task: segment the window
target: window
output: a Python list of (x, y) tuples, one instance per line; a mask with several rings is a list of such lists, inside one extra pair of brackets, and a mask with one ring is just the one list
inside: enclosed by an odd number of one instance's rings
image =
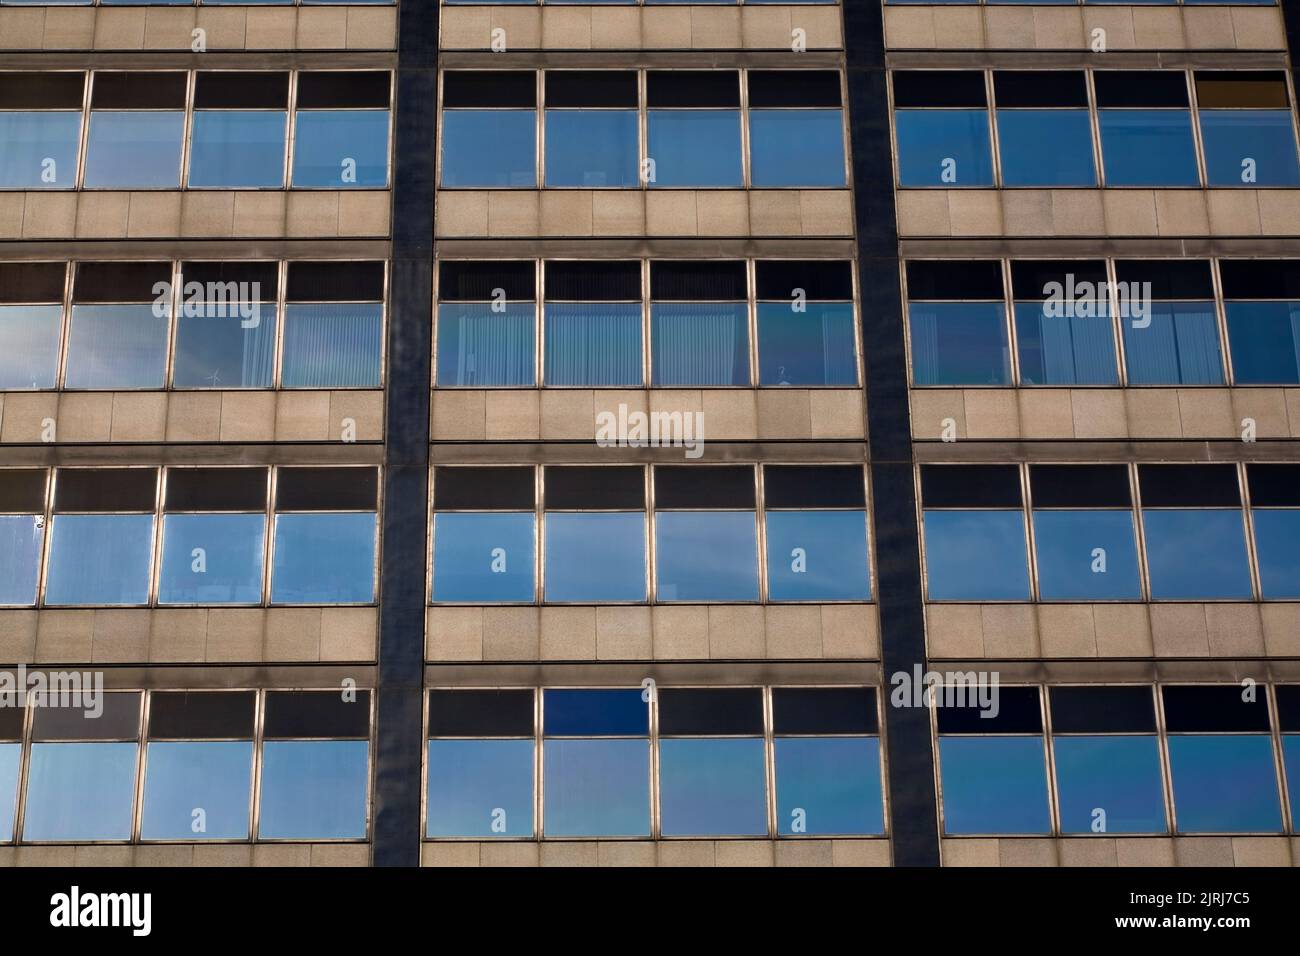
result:
[(1142, 261), (1120, 260), (1116, 262), (1117, 289), (1126, 293), (1129, 309), (1120, 313), (1128, 385), (1221, 385), (1224, 381), (1210, 263), (1203, 260), (1162, 260)]
[(1141, 600), (1141, 586), (1128, 469), (1123, 465), (1036, 465), (1030, 465), (1029, 472), (1033, 508), (1032, 515), (1039, 595), (1042, 600), (1055, 601)]
[[(46, 474), (41, 469), (0, 469), (0, 606), (30, 606), (36, 603), (45, 525)], [(5, 778), (0, 771), (0, 792), (3, 788)], [(0, 814), (4, 804), (0, 800)]]
[(935, 687), (943, 824), (946, 835), (994, 834), (1048, 834), (1051, 830), (1041, 709), (1037, 687), (1000, 687), (987, 706), (980, 706), (975, 686)]
[(140, 719), (141, 693), (103, 693), (101, 713), (72, 706), (44, 706), (35, 708), (25, 796), (25, 811), (22, 839), (29, 842), (127, 841), (131, 838)]
[(370, 693), (364, 690), (344, 692), (334, 691), (270, 691), (266, 693), (258, 836), (263, 839), (332, 840), (365, 839), (368, 817)]
[(1300, 826), (1300, 808), (1297, 804), (1296, 795), (1300, 795), (1300, 686), (1294, 685), (1276, 686), (1276, 696), (1284, 771), (1291, 800), (1291, 823), (1293, 831)]
[(1002, 183), (1006, 187), (1064, 187), (1097, 185), (1085, 74), (1081, 71), (994, 71), (993, 76)]
[(177, 280), (176, 327), (172, 379), (177, 388), (268, 388), (274, 385), (278, 289), (278, 264), (274, 262), (184, 262)]
[(0, 390), (49, 388), (56, 386), (63, 313), (64, 286), (66, 266), (59, 262), (0, 263)]
[(933, 601), (1024, 601), (1030, 598), (1026, 553), (1025, 532), (1019, 472), (1015, 465), (922, 465), (921, 472), (926, 583), (928, 598)]
[(381, 385), (384, 323), (385, 264), (381, 261), (291, 262), (288, 267), (281, 382), (285, 388), (376, 388)]
[(266, 522), (267, 476), (266, 468), (172, 468), (167, 470), (162, 535), (162, 558), (158, 594), (159, 604), (260, 604), (262, 600), (263, 558)]
[(659, 466), (654, 469), (655, 495), (656, 598), (661, 601), (757, 601), (759, 596), (753, 468), (747, 466)]
[(745, 262), (699, 262), (672, 260), (650, 262), (651, 303), (650, 307), (652, 384), (656, 387), (696, 386), (744, 386), (750, 383), (747, 278)]
[(151, 694), (145, 758), (141, 839), (148, 840), (202, 841), (207, 840), (247, 840), (251, 809), (255, 691), (171, 692), (156, 691)]
[(1262, 598), (1275, 600), (1300, 598), (1300, 466), (1286, 464), (1247, 463), (1246, 471), (1251, 503), (1251, 513)]
[(278, 604), (369, 604), (375, 600), (378, 472), (372, 468), (343, 467), (331, 468), (283, 467), (278, 470), (275, 504), (271, 602)]
[(80, 72), (0, 72), (0, 189), (72, 189), (77, 185), (85, 74)]
[(76, 267), (66, 361), (65, 387), (102, 389), (161, 388), (165, 384), (171, 304), (172, 266), (165, 262), (79, 262)]
[(388, 183), (388, 163), (390, 74), (382, 71), (331, 71), (298, 73), (294, 136), (292, 186), (300, 188), (384, 188)]
[(1237, 472), (1233, 464), (1181, 465), (1145, 464), (1138, 466), (1143, 522), (1152, 600), (1251, 599), (1252, 593)]
[(633, 837), (650, 835), (650, 773), (649, 708), (639, 689), (548, 689), (543, 691), (543, 719), (544, 829), (547, 837)]
[(88, 188), (177, 189), (181, 184), (181, 163), (185, 125), (187, 74), (183, 72), (98, 72), (93, 76), (83, 185)]
[(0, 709), (0, 842), (8, 843), (13, 842), (21, 767), (24, 710), (15, 706)]
[(772, 689), (777, 834), (784, 836), (878, 835), (884, 833), (880, 751), (875, 693), (873, 688), (819, 688), (785, 687)]
[(536, 75), (533, 71), (515, 71), (448, 71), (443, 73), (442, 117), (440, 127), (441, 151), (441, 185), (445, 188), (468, 187), (537, 187)]
[(431, 598), (433, 602), (492, 603), (534, 602), (535, 598), (535, 479), (532, 467), (439, 467), (434, 470), (433, 507), (433, 561)]
[(638, 386), (643, 383), (642, 329), (642, 281), (639, 261), (549, 261), (544, 264), (546, 298), (544, 316), (544, 381), (551, 386)]
[(553, 602), (639, 602), (647, 599), (646, 550), (645, 478), (642, 466), (565, 467), (549, 466), (544, 469), (545, 493), (545, 600)]
[(1001, 265), (995, 261), (916, 261), (906, 263), (910, 344), (913, 384), (919, 386), (942, 385), (1011, 385), (1012, 377)]
[(750, 70), (747, 75), (749, 96), (748, 107), (751, 182), (754, 187), (842, 187), (847, 183), (844, 141), (844, 123), (841, 105), (840, 74), (836, 71)]
[(1210, 186), (1300, 186), (1300, 165), (1298, 161), (1294, 125), (1285, 76), (1282, 72), (1242, 72), (1196, 71), (1194, 77), (1208, 182)]
[[(188, 187), (193, 188), (282, 188), (284, 184), (289, 76), (288, 72), (221, 72), (199, 71), (195, 77), (194, 111), (190, 141)], [(299, 148), (312, 148), (315, 144), (304, 141)]]
[(1085, 687), (1051, 687), (1050, 691), (1054, 758), (1061, 831), (1068, 834), (1113, 833), (1163, 833), (1167, 831), (1159, 745), (1152, 688), (1143, 686)]
[(534, 692), (530, 690), (435, 690), (430, 692), (427, 753), (426, 837), (500, 838), (533, 836), (534, 724)]
[(770, 601), (868, 601), (871, 597), (864, 477), (860, 466), (820, 466), (764, 465), (768, 595)]
[(535, 384), (536, 265), (530, 261), (469, 262), (444, 260), (439, 267), (439, 298), (437, 328), (437, 384), (441, 387), (465, 386), (473, 387), (530, 386)]
[(1198, 186), (1199, 180), (1185, 73), (1172, 71), (1126, 71), (1098, 70), (1093, 73), (1106, 186)]
[(151, 468), (91, 469), (57, 468), (45, 600), (48, 605), (94, 606), (147, 604), (149, 599), (156, 502), (157, 471)]
[(1284, 260), (1221, 260), (1220, 269), (1234, 381), (1236, 385), (1300, 384), (1300, 263)]
[(1061, 261), (1027, 260), (1011, 262), (1011, 269), (1020, 384), (1025, 385), (1118, 385), (1106, 265), (1101, 261)]
[(988, 187), (994, 184), (991, 141), (984, 76), (982, 72), (953, 70), (937, 71), (910, 70), (893, 72), (893, 103), (899, 183), (900, 187)]
[(639, 126), (637, 75), (635, 71), (589, 71), (549, 70), (544, 72), (545, 96), (544, 130), (546, 187), (635, 187), (638, 183)]
[(663, 836), (766, 836), (768, 832), (762, 688), (676, 689), (659, 690), (659, 798), (661, 829)]
[(647, 180), (651, 188), (706, 187), (738, 187), (743, 186), (739, 73), (733, 70), (696, 71), (686, 70), (649, 70), (647, 74)]
[(1166, 686), (1162, 690), (1177, 831), (1183, 833), (1277, 832), (1283, 828), (1266, 694), (1245, 702), (1240, 686), (1196, 686)]
[(857, 327), (853, 303), (851, 263), (839, 261), (760, 260), (755, 263), (759, 373), (760, 384), (767, 386), (852, 386), (858, 383), (856, 360)]

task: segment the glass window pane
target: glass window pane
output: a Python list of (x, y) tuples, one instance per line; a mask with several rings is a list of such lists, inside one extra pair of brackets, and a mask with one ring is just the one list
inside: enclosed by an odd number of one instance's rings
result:
[(532, 110), (457, 110), (443, 111), (440, 134), (442, 141), (442, 187), (535, 187), (536, 181), (536, 112)]
[(645, 515), (641, 513), (550, 513), (546, 515), (545, 572), (545, 600), (567, 602), (590, 601), (600, 602), (644, 601), (646, 597)]
[(432, 837), (524, 837), (533, 835), (533, 764), (534, 740), (429, 740), (428, 748), (427, 836)]
[(1057, 511), (1033, 511), (1033, 519), (1040, 597), (1045, 600), (1138, 600), (1141, 596), (1133, 513), (1126, 510), (1107, 511), (1095, 510)]
[(1101, 109), (1098, 113), (1106, 186), (1197, 186), (1199, 182), (1190, 113), (1184, 110), (1125, 110)]
[(548, 837), (617, 836), (648, 836), (650, 832), (650, 799), (649, 742), (644, 739), (549, 739), (544, 742), (545, 831)]
[(1022, 511), (943, 511), (931, 510), (924, 512), (924, 535), (928, 597), (932, 600), (1028, 600), (1030, 596)]
[(252, 741), (154, 741), (147, 744), (143, 810), (141, 836), (145, 839), (192, 840), (244, 839), (248, 836), (253, 748)]
[(947, 834), (1043, 834), (1051, 829), (1042, 738), (1009, 736), (949, 737), (939, 739), (944, 830)]
[(651, 304), (652, 379), (654, 386), (749, 385), (748, 306), (744, 303), (699, 303), (668, 302)]
[(1108, 314), (1097, 316), (1056, 316), (1047, 314), (1043, 302), (1019, 302), (1014, 305), (1021, 383), (1027, 385), (1118, 385), (1112, 322)]
[(690, 739), (661, 739), (659, 773), (661, 830), (665, 836), (766, 835), (768, 830), (766, 805), (764, 743), (761, 738), (694, 738)]
[(815, 187), (833, 187), (846, 185), (843, 119), (841, 110), (754, 109), (749, 113), (751, 170), (752, 184), (757, 187), (796, 186)]
[(65, 515), (53, 515), (45, 601), (49, 604), (78, 605), (135, 605), (147, 603), (148, 597), (154, 518), (147, 514), (111, 514)]
[(1152, 598), (1160, 600), (1231, 598), (1250, 599), (1252, 592), (1241, 512), (1237, 510), (1209, 510), (1189, 509), (1143, 510), (1143, 519)]
[(545, 380), (548, 385), (577, 385), (600, 386), (636, 385), (642, 384), (642, 306), (637, 303), (545, 303)]
[(83, 181), (87, 188), (176, 188), (180, 186), (180, 170), (185, 113), (178, 111), (99, 111), (91, 111)]
[(1012, 383), (1009, 342), (1004, 307), (1001, 302), (910, 302), (909, 319), (914, 385), (1008, 385)]
[(738, 110), (718, 110), (714, 109), (680, 110), (649, 109), (647, 113), (648, 158), (653, 161), (651, 187), (742, 186), (740, 114)]
[(14, 741), (13, 743), (0, 743), (0, 842), (9, 842), (13, 840), (22, 744)]
[[(1252, 513), (1262, 595), (1267, 599), (1300, 598), (1300, 510), (1264, 510), (1254, 509)], [(1300, 791), (1296, 800), (1300, 804)]]
[(378, 303), (324, 303), (320, 304), (291, 304), (286, 307), (283, 352), (282, 383), (285, 387), (345, 387), (374, 388), (379, 386), (383, 335), (383, 305)]
[(286, 604), (322, 604), (369, 603), (374, 601), (375, 552), (377, 517), (374, 513), (328, 513), (324, 514), (283, 514), (275, 516), (274, 565), (272, 579), (272, 602)]
[(1281, 815), (1271, 738), (1264, 735), (1177, 735), (1169, 737), (1168, 745), (1178, 832), (1275, 832), (1281, 830)]
[(260, 514), (166, 514), (163, 519), (163, 553), (159, 584), (159, 602), (192, 604), (257, 603), (261, 602), (265, 517)]
[(275, 305), (271, 303), (248, 303), (226, 306), (206, 302), (199, 310), (182, 309), (177, 318), (173, 380), (175, 386), (183, 388), (268, 388), (272, 386), (277, 318)]
[(1300, 384), (1300, 302), (1264, 301), (1224, 302), (1235, 383), (1239, 385), (1264, 384)]
[(1292, 186), (1300, 184), (1300, 166), (1297, 162), (1297, 151), (1290, 110), (1224, 110), (1204, 109), (1199, 112), (1208, 180), (1210, 186)]
[(803, 833), (810, 835), (858, 835), (883, 833), (883, 806), (878, 739), (873, 737), (847, 738), (777, 738), (774, 742), (778, 832), (782, 834)]
[[(0, 515), (0, 605), (30, 605), (35, 602), (41, 559), (41, 553), (45, 522), (41, 515)], [(0, 776), (0, 788), (4, 779)]]
[(437, 366), (438, 385), (442, 387), (455, 386), (483, 387), (502, 386), (532, 386), (534, 382), (534, 344), (535, 310), (533, 303), (503, 303), (500, 312), (490, 303), (448, 303), (439, 305), (438, 315)]
[(168, 318), (155, 315), (152, 304), (130, 304), (126, 305), (74, 305), (72, 309), (65, 383), (68, 388), (160, 388), (164, 386), (168, 335)]
[(1158, 740), (1155, 736), (1072, 736), (1054, 738), (1055, 765), (1058, 786), (1061, 827), (1065, 833), (1142, 833), (1165, 832), (1166, 826)]
[(336, 839), (363, 838), (367, 833), (368, 743), (363, 740), (297, 741), (273, 740), (264, 742), (259, 829), (261, 838), (306, 839)]
[(982, 109), (900, 109), (895, 111), (900, 186), (992, 186), (994, 182), (987, 110)]
[(758, 599), (757, 562), (754, 517), (753, 512), (661, 512), (656, 516), (657, 598), (669, 601), (752, 601)]
[(635, 187), (638, 183), (638, 131), (639, 115), (636, 110), (574, 110), (546, 110), (545, 115), (545, 186), (550, 187)]
[(0, 111), (0, 143), (4, 144), (0, 156), (0, 187), (30, 189), (75, 188), (81, 123), (81, 114), (77, 112), (39, 111)]
[(1293, 795), (1291, 801), (1293, 830), (1300, 829), (1300, 801), (1295, 798), (1300, 795), (1300, 735), (1282, 735), (1282, 749), (1285, 772), (1288, 785), (1288, 792)]
[(190, 187), (283, 187), (287, 113), (271, 111), (201, 111), (194, 112), (190, 151), (190, 170), (188, 183)]
[(1097, 183), (1093, 157), (1090, 116), (1087, 110), (1071, 109), (1047, 109), (1029, 110), (1001, 109), (996, 112), (1003, 184), (1007, 186), (1092, 186)]
[(433, 601), (478, 603), (531, 602), (535, 598), (534, 579), (534, 515), (530, 513), (439, 513), (434, 515)]
[(385, 110), (307, 110), (298, 112), (296, 118), (292, 186), (297, 187), (352, 188), (383, 187), (388, 184), (388, 142), (389, 112)]
[(135, 742), (65, 742), (32, 744), (26, 794), (23, 840), (34, 841), (128, 840), (131, 836), (137, 747)]
[(1124, 317), (1121, 321), (1129, 383), (1133, 385), (1218, 385), (1224, 382), (1214, 302), (1151, 302), (1149, 317)]
[(866, 516), (864, 511), (828, 511), (780, 512), (768, 511), (766, 515), (767, 564), (769, 597), (776, 601), (866, 601), (871, 597), (868, 558)]
[(791, 303), (759, 302), (757, 308), (760, 384), (781, 386), (853, 386), (858, 382), (855, 356), (857, 331), (853, 304), (848, 302), (806, 302), (802, 311), (794, 309)]
[(60, 331), (63, 308), (57, 305), (0, 305), (0, 389), (52, 388), (55, 384), (60, 346)]

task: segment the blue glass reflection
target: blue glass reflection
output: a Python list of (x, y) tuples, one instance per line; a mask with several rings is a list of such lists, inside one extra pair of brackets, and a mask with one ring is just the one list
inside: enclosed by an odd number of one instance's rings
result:
[(154, 518), (148, 514), (61, 514), (53, 516), (45, 600), (50, 605), (135, 605), (147, 603), (148, 597)]
[(566, 110), (545, 111), (545, 186), (550, 187), (635, 187), (638, 183), (638, 134), (639, 116), (636, 110)]
[(656, 302), (651, 304), (652, 383), (656, 386), (672, 386), (749, 385), (748, 306), (744, 303), (712, 303)]
[(443, 112), (441, 123), (442, 154), (441, 183), (443, 187), (534, 187), (536, 183), (536, 113), (533, 109), (511, 110), (469, 110), (453, 109)]
[(492, 303), (445, 303), (438, 306), (437, 374), (439, 386), (495, 387), (500, 386), (532, 386), (534, 382), (534, 344), (535, 310), (533, 303), (508, 302), (502, 304), (500, 311), (495, 311)]
[(162, 112), (97, 110), (91, 112), (83, 181), (86, 188), (176, 188), (180, 186), (180, 169), (185, 115), (183, 111), (166, 111)]
[(429, 740), (428, 749), (427, 836), (432, 837), (524, 837), (533, 835), (533, 740), (484, 739), (480, 740)]
[(644, 601), (646, 596), (645, 514), (638, 513), (548, 513), (545, 518), (546, 526), (544, 592), (546, 601), (569, 602), (589, 601), (597, 602)]
[(163, 554), (159, 582), (159, 602), (192, 604), (257, 603), (261, 601), (265, 517), (260, 514), (166, 514), (163, 519)]
[(649, 109), (647, 113), (648, 156), (654, 163), (651, 187), (673, 187), (742, 186), (740, 114), (738, 110), (681, 110)]
[(810, 835), (873, 835), (883, 833), (883, 805), (878, 737), (847, 737), (843, 738), (777, 738), (774, 742), (778, 832), (782, 834), (803, 833)]
[(549, 385), (621, 386), (642, 384), (642, 306), (638, 303), (557, 303), (547, 302), (544, 311), (545, 359), (544, 380)]
[(768, 511), (766, 515), (768, 590), (770, 599), (777, 601), (866, 601), (871, 595), (865, 511)]
[(1101, 316), (1046, 315), (1044, 302), (1018, 302), (1014, 305), (1021, 383), (1026, 385), (1118, 385), (1112, 321), (1105, 306)]
[(272, 580), (272, 602), (280, 604), (324, 604), (369, 603), (374, 600), (375, 548), (377, 517), (374, 513), (311, 513), (276, 515)]
[(666, 601), (752, 601), (758, 598), (757, 562), (754, 512), (661, 512), (656, 516), (657, 598)]
[(30, 605), (35, 602), (40, 566), (44, 524), (44, 517), (36, 515), (0, 515), (0, 605)]
[[(1065, 833), (1144, 833), (1165, 832), (1166, 826), (1158, 740), (1154, 735), (1144, 736), (1075, 736), (1053, 738), (1061, 827)], [(1094, 830), (1094, 823), (1104, 819), (1104, 830)], [(1104, 810), (1104, 818), (1097, 815), (1096, 810)]]
[[(1293, 795), (1300, 795), (1300, 735), (1283, 735), (1281, 740), (1284, 768), (1288, 785), (1288, 792)], [(1300, 829), (1300, 801), (1293, 796), (1291, 803), (1292, 811), (1292, 829)]]
[(1300, 384), (1300, 301), (1238, 301), (1225, 302), (1225, 306), (1235, 385), (1266, 384)]
[(168, 317), (155, 315), (152, 304), (125, 305), (72, 305), (64, 384), (69, 388), (160, 388), (164, 385), (168, 334)]
[(914, 385), (1011, 385), (1010, 347), (1003, 304), (999, 302), (909, 302), (909, 321)]
[(1000, 109), (995, 112), (999, 138), (1002, 179), (1004, 186), (1092, 186), (1096, 184), (1096, 173), (1093, 158), (1090, 115), (1086, 109), (1047, 109), (1033, 110)]
[(1300, 510), (1292, 509), (1252, 509), (1256, 552), (1258, 561), (1262, 595), (1267, 599), (1300, 598)]
[(194, 114), (191, 137), (189, 187), (247, 188), (283, 186), (287, 114), (282, 112), (197, 110)]
[(335, 189), (385, 187), (388, 183), (388, 142), (389, 112), (385, 110), (307, 110), (298, 112), (296, 117), (292, 186), (297, 187), (321, 187)]
[(1151, 510), (1143, 509), (1143, 519), (1152, 598), (1160, 600), (1235, 598), (1249, 599), (1252, 595), (1242, 515), (1238, 509), (1222, 510), (1183, 509)]
[(32, 743), (27, 783), (23, 839), (30, 841), (52, 841), (127, 840), (131, 837), (137, 746), (135, 742)]
[(550, 837), (623, 836), (648, 836), (650, 832), (649, 744), (646, 739), (549, 739), (544, 742), (545, 833)]
[(81, 112), (33, 111), (0, 111), (0, 186), (4, 188), (39, 189), (70, 189), (75, 187), (81, 123)]
[(1210, 186), (1292, 186), (1300, 184), (1300, 168), (1290, 110), (1232, 110), (1202, 109), (1199, 113), (1208, 181)]
[(754, 109), (749, 112), (751, 176), (752, 185), (759, 187), (801, 186), (806, 187), (840, 187), (846, 184), (843, 117), (839, 109), (796, 110), (786, 109)]
[(545, 689), (544, 694), (544, 733), (549, 736), (564, 736), (647, 735), (649, 726), (648, 702), (640, 689)]
[(939, 601), (988, 600), (1029, 600), (1029, 583), (1022, 511), (1016, 510), (944, 511), (928, 510), (923, 513), (928, 598)]
[(853, 304), (849, 302), (806, 302), (801, 312), (786, 302), (759, 302), (757, 306), (759, 375), (760, 383), (766, 386), (852, 386), (858, 383), (855, 355), (857, 333)]
[(1199, 181), (1190, 112), (1183, 110), (1126, 110), (1100, 109), (1098, 113), (1106, 186), (1198, 186)]
[(992, 186), (994, 181), (988, 115), (986, 109), (897, 109), (895, 117), (900, 185), (957, 187), (968, 186)]
[(939, 740), (944, 824), (944, 831), (949, 834), (1044, 834), (1051, 830), (1042, 737), (999, 736), (969, 737), (941, 736)]
[(433, 601), (478, 603), (529, 602), (534, 601), (534, 532), (535, 516), (531, 513), (438, 513), (434, 515)]
[(222, 306), (216, 303), (206, 303), (194, 316), (184, 307), (177, 318), (173, 379), (173, 385), (183, 388), (269, 388), (273, 383), (277, 315), (274, 303), (250, 303)]
[(253, 748), (252, 741), (154, 741), (147, 745), (141, 837), (145, 839), (176, 840), (244, 839), (248, 836)]
[(368, 743), (363, 740), (291, 741), (273, 740), (264, 742), (259, 829), (261, 838), (300, 839), (338, 839), (363, 838), (367, 833)]
[(290, 304), (286, 306), (282, 367), (282, 384), (286, 387), (328, 388), (333, 387), (375, 388), (379, 386), (383, 341), (383, 306), (379, 303), (323, 303), (319, 304)]
[(18, 742), (0, 743), (0, 842), (11, 842), (14, 834), (14, 824), (21, 759), (22, 744)]
[(1266, 735), (1229, 735), (1173, 735), (1168, 738), (1169, 756), (1178, 832), (1278, 832), (1282, 826), (1271, 738)]
[(1224, 382), (1214, 302), (1209, 301), (1152, 301), (1149, 315), (1121, 318), (1129, 385), (1216, 385)]
[(766, 835), (768, 831), (766, 812), (764, 743), (761, 738), (691, 738), (687, 739), (661, 739), (659, 746), (659, 789), (661, 829), (664, 836)]
[(57, 372), (61, 322), (63, 311), (60, 305), (0, 305), (0, 389), (33, 389), (54, 387)]
[(1133, 514), (1128, 510), (1036, 511), (1032, 515), (1035, 540), (1040, 597), (1045, 600), (1138, 600), (1141, 593)]

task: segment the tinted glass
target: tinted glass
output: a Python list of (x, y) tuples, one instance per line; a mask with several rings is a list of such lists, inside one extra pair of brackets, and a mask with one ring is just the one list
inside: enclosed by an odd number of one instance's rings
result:
[(768, 511), (766, 515), (766, 536), (769, 597), (776, 601), (830, 600), (861, 601), (871, 599), (865, 511)]
[(648, 836), (650, 832), (649, 743), (646, 739), (549, 739), (544, 742), (545, 830), (548, 836)]
[(292, 185), (296, 187), (347, 188), (383, 188), (387, 183), (389, 113), (385, 110), (312, 110), (298, 112), (295, 121), (295, 137)]
[(546, 515), (546, 537), (545, 600), (570, 602), (583, 601), (643, 601), (646, 597), (645, 515), (641, 513), (551, 513)]
[(1219, 336), (1213, 302), (1157, 302), (1151, 302), (1150, 316), (1126, 318), (1121, 321), (1129, 383), (1135, 385), (1216, 385), (1224, 382), (1220, 355)]
[(534, 343), (535, 309), (533, 303), (503, 302), (498, 307), (491, 303), (442, 303), (438, 309), (437, 375), (439, 386), (530, 386), (534, 384)]
[(159, 582), (158, 602), (192, 604), (259, 603), (262, 595), (263, 557), (266, 518), (260, 514), (166, 514), (163, 519), (163, 554)]
[(842, 111), (829, 109), (753, 109), (749, 112), (751, 179), (755, 187), (803, 186), (808, 187), (837, 187), (846, 183)]
[(1228, 301), (1225, 307), (1235, 383), (1240, 385), (1261, 384), (1300, 384), (1300, 302), (1270, 301)]
[(73, 305), (67, 351), (66, 386), (70, 388), (160, 388), (164, 385), (168, 339), (167, 311), (160, 319), (151, 304), (107, 305), (80, 305)]
[(987, 111), (983, 109), (945, 109), (931, 110), (897, 109), (895, 115), (900, 186), (940, 186), (949, 187), (993, 185), (992, 155)]
[(372, 513), (342, 513), (338, 514), (281, 514), (275, 516), (274, 561), (271, 590), (271, 602), (289, 604), (320, 604), (371, 603), (374, 599), (376, 515)]
[(679, 110), (648, 109), (647, 117), (648, 158), (654, 162), (651, 187), (681, 187), (742, 186), (740, 111), (711, 109)]
[(948, 834), (1043, 834), (1051, 829), (1042, 738), (1038, 737), (999, 736), (969, 737), (941, 736), (939, 741), (944, 829)]
[(1029, 600), (1029, 586), (1024, 535), (1023, 513), (1019, 511), (943, 511), (927, 510), (924, 514), (924, 534), (928, 596), (932, 600)]
[(137, 605), (147, 603), (154, 517), (147, 514), (106, 514), (76, 515), (60, 514), (53, 517), (45, 601), (50, 604), (79, 605)]
[[(0, 605), (29, 605), (35, 602), (45, 524), (43, 517), (34, 515), (0, 515)], [(4, 783), (0, 777), (0, 787)]]
[(759, 302), (757, 308), (760, 384), (774, 386), (857, 385), (855, 349), (857, 331), (853, 304), (848, 302), (804, 302), (801, 308), (793, 308), (791, 303)]
[(258, 834), (263, 838), (304, 839), (344, 839), (364, 837), (366, 833), (368, 774), (368, 742), (361, 740), (296, 741), (270, 740), (263, 744), (262, 783)]
[(63, 742), (32, 744), (28, 772), (23, 839), (31, 841), (50, 841), (127, 840), (131, 837), (137, 746), (134, 742)]
[(634, 187), (638, 181), (638, 113), (634, 110), (591, 110), (568, 109), (545, 111), (545, 186), (550, 187)]
[(1127, 510), (1035, 510), (1032, 517), (1035, 540), (1040, 596), (1045, 600), (1137, 600), (1141, 593), (1133, 514)]
[(656, 302), (651, 305), (652, 382), (656, 386), (749, 385), (748, 306), (744, 303), (710, 303)]
[(753, 512), (661, 512), (656, 516), (657, 598), (668, 601), (752, 601), (758, 599), (757, 562), (754, 517)]
[(7, 111), (0, 111), (0, 143), (5, 144), (0, 156), (0, 187), (27, 189), (70, 189), (75, 187), (81, 124), (81, 112), (29, 111)]
[(0, 389), (53, 388), (57, 374), (60, 330), (63, 308), (57, 305), (0, 305)]
[(167, 111), (158, 112), (94, 110), (90, 115), (83, 182), (87, 188), (176, 188), (180, 186), (180, 168), (185, 117), (183, 112)]
[(909, 303), (909, 318), (913, 380), (915, 385), (1011, 385), (1010, 346), (1003, 303), (999, 302), (913, 302)]
[(883, 810), (878, 739), (873, 737), (808, 738), (777, 738), (774, 743), (778, 832), (782, 834), (838, 835), (879, 834), (883, 832)]
[(1098, 115), (1104, 167), (1107, 186), (1197, 186), (1199, 182), (1190, 113), (1184, 110), (1100, 109)]
[(1164, 832), (1166, 827), (1158, 741), (1155, 736), (1099, 736), (1055, 737), (1054, 748), (1062, 832), (1070, 833), (1137, 833)]
[(535, 516), (530, 513), (437, 513), (434, 519), (433, 600), (453, 602), (529, 602), (534, 600), (534, 534)]
[(1168, 739), (1170, 766), (1178, 831), (1183, 833), (1206, 832), (1275, 832), (1281, 829), (1281, 816), (1271, 739), (1265, 735), (1228, 735), (1173, 735)]
[(996, 113), (1003, 184), (1007, 186), (1092, 186), (1097, 182), (1093, 159), (1090, 116), (1086, 109), (1043, 109), (1031, 110), (999, 109)]
[(517, 837), (533, 835), (533, 740), (429, 740), (428, 748), (427, 835), (431, 837)]
[(660, 744), (660, 811), (662, 833), (667, 836), (743, 835), (766, 835), (768, 831), (765, 790), (764, 741), (760, 738), (694, 738), (690, 739), (661, 739)]
[(642, 309), (638, 303), (549, 303), (545, 304), (545, 382), (551, 385), (579, 385), (598, 386), (639, 385), (642, 381)]
[(190, 187), (253, 188), (283, 187), (287, 113), (270, 111), (195, 110), (190, 145), (190, 167), (188, 183)]
[(282, 383), (285, 387), (379, 387), (383, 330), (383, 306), (378, 303), (324, 303), (320, 304), (290, 304), (286, 308), (283, 354)]
[(1236, 510), (1209, 510), (1187, 509), (1143, 510), (1143, 520), (1152, 598), (1162, 600), (1221, 598), (1250, 598), (1252, 592), (1241, 511)]
[(453, 109), (442, 113), (440, 128), (442, 143), (442, 186), (447, 187), (532, 187), (536, 185), (536, 111), (529, 109), (503, 110), (475, 110)]
[(141, 835), (144, 839), (187, 840), (244, 839), (248, 836), (253, 748), (252, 741), (152, 741), (147, 745), (143, 814)]

